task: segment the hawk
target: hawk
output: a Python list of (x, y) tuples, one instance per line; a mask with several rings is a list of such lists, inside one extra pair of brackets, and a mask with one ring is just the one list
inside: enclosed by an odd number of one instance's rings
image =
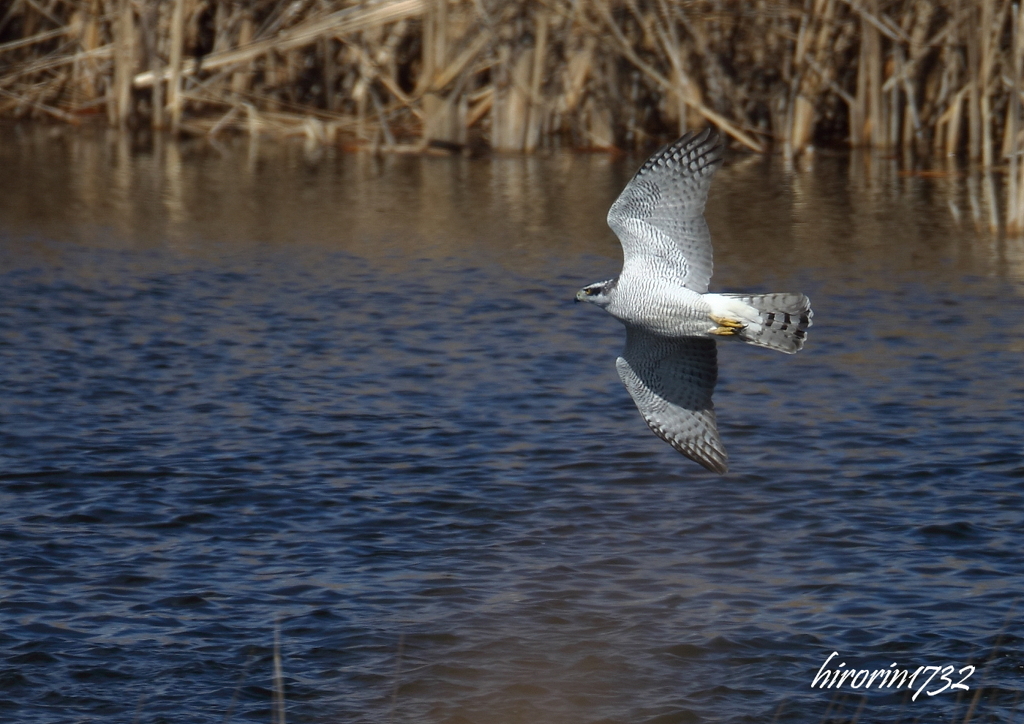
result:
[(707, 293), (712, 271), (712, 244), (703, 212), (712, 176), (722, 162), (722, 147), (717, 136), (709, 130), (688, 133), (652, 156), (640, 168), (611, 207), (607, 220), (622, 245), (624, 257), (622, 271), (616, 278), (586, 286), (576, 294), (576, 300), (597, 304), (626, 326), (626, 347), (616, 363), (619, 376), (651, 430), (688, 458), (719, 474), (727, 471), (727, 456), (717, 429), (712, 397), (717, 378), (717, 339), (730, 338), (791, 354), (802, 349), (812, 317), (809, 299), (800, 293), (740, 294)]

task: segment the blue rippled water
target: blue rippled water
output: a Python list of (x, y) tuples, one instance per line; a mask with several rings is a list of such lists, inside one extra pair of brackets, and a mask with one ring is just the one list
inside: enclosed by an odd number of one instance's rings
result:
[[(288, 722), (1013, 722), (1024, 716), (1024, 638), (1022, 622), (1024, 503), (1024, 244), (977, 231), (970, 215), (980, 189), (965, 179), (908, 179), (879, 159), (820, 158), (815, 168), (789, 173), (773, 160), (732, 158), (716, 179), (707, 215), (717, 244), (714, 289), (808, 292), (817, 312), (806, 349), (794, 357), (723, 343), (716, 405), (733, 470), (723, 478), (705, 472), (649, 434), (614, 372), (624, 333), (613, 318), (572, 301), (576, 288), (616, 273), (619, 251), (602, 217), (639, 159), (560, 155), (534, 159), (309, 157), (294, 148), (179, 146), (136, 152), (109, 139), (26, 134), (0, 144), (0, 551), (0, 717), (21, 722), (270, 722), (274, 705), (275, 631)], [(967, 691), (817, 690), (811, 682), (833, 650), (847, 669), (974, 665)]]

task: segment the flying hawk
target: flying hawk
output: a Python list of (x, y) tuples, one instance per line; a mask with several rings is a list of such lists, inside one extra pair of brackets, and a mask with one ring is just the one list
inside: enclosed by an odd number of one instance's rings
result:
[(712, 397), (717, 378), (717, 338), (731, 338), (792, 354), (802, 349), (812, 317), (809, 298), (799, 293), (743, 294), (707, 293), (712, 270), (712, 249), (710, 235), (703, 212), (712, 176), (722, 162), (722, 145), (709, 128), (700, 133), (690, 132), (646, 161), (613, 204), (606, 219), (624, 247), (623, 269), (617, 278), (585, 286), (575, 299), (596, 304), (624, 323), (627, 333), (625, 350), (616, 362), (618, 373), (651, 430), (680, 452), (713, 472), (727, 472), (727, 456), (717, 429)]

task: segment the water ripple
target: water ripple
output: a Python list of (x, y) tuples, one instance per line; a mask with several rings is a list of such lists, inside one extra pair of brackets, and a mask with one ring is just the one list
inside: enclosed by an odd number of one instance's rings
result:
[[(709, 209), (722, 288), (804, 288), (816, 302), (815, 326), (805, 352), (789, 357), (724, 346), (716, 403), (734, 471), (724, 478), (705, 474), (648, 433), (613, 371), (623, 332), (614, 321), (571, 303), (575, 288), (615, 272), (614, 252), (593, 187), (613, 191), (630, 170), (597, 158), (542, 163), (556, 197), (526, 223), (502, 206), (511, 190), (496, 182), (487, 161), (399, 159), (365, 173), (347, 156), (320, 177), (332, 199), (349, 192), (354, 203), (315, 209), (296, 201), (288, 164), (282, 164), (268, 231), (241, 215), (225, 227), (200, 195), (180, 207), (196, 210), (191, 223), (169, 215), (142, 177), (131, 220), (7, 217), (0, 229), (0, 359), (5, 386), (0, 402), (0, 538), (4, 551), (0, 619), (0, 708), (11, 721), (268, 721), (272, 707), (275, 626), (279, 632), (289, 722), (761, 722), (964, 720), (968, 701), (949, 693), (910, 702), (904, 693), (811, 690), (811, 680), (832, 650), (855, 668), (976, 664), (970, 695), (984, 687), (972, 721), (1007, 721), (1021, 686), (1019, 531), (1024, 529), (1020, 288), (1012, 269), (963, 250), (963, 230), (942, 226), (924, 196), (895, 185), (887, 196), (865, 191), (837, 160), (814, 171), (829, 195), (769, 165), (722, 169)], [(201, 163), (213, 184), (244, 176), (231, 154)], [(451, 208), (425, 210), (424, 193), (458, 177)], [(370, 214), (357, 200), (394, 196), (394, 215)], [(798, 197), (802, 225), (794, 223), (778, 199)], [(102, 184), (103, 167), (73, 171)], [(892, 222), (883, 230), (861, 223), (864, 215)], [(57, 175), (53, 193), (80, 189)]]

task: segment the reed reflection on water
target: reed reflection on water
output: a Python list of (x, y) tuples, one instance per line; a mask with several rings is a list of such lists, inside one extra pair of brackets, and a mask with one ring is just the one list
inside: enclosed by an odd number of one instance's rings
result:
[[(1020, 690), (1022, 644), (1016, 600), (1024, 582), (1021, 340), (1024, 246), (987, 232), (986, 179), (901, 175), (895, 160), (819, 156), (812, 168), (788, 170), (775, 159), (735, 156), (716, 176), (707, 213), (717, 249), (713, 289), (807, 290), (817, 311), (808, 346), (795, 358), (722, 345), (717, 414), (734, 469), (725, 479), (704, 473), (649, 434), (614, 373), (624, 334), (614, 321), (571, 302), (581, 284), (616, 273), (620, 251), (603, 217), (639, 160), (590, 154), (475, 159), (332, 154), (283, 145), (185, 143), (133, 149), (123, 137), (20, 130), (0, 144), (0, 361), (6, 389), (0, 399), (0, 524), (5, 566), (0, 597), (0, 705), (11, 720), (267, 721), (274, 700), (274, 623), (280, 623), (282, 677), (288, 721), (568, 722), (705, 721), (1010, 721)], [(850, 666), (978, 665), (970, 691), (910, 699), (907, 692), (811, 690), (811, 681), (833, 650)]]

